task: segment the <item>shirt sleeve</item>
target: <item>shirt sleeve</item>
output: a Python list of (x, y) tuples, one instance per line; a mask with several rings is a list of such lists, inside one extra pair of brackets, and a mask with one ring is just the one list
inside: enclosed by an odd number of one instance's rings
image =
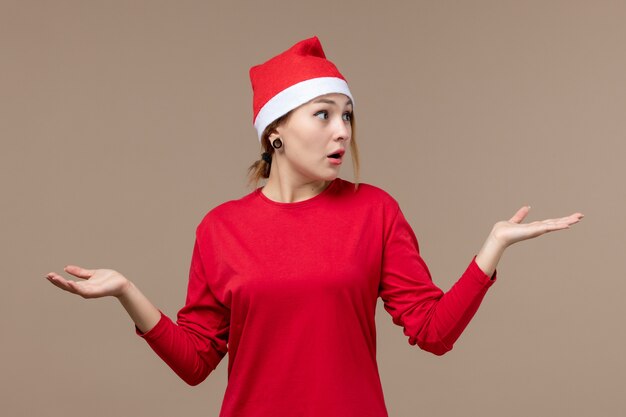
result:
[(196, 385), (202, 382), (217, 366), (228, 351), (227, 346), (230, 318), (229, 309), (219, 302), (208, 284), (200, 253), (200, 244), (196, 236), (189, 274), (189, 279), (185, 306), (179, 310), (176, 324), (161, 311), (161, 319), (149, 332), (143, 333), (135, 326), (136, 334), (144, 339), (162, 360), (181, 378), (190, 385)]
[(384, 309), (391, 315), (393, 323), (403, 327), (403, 332), (408, 338), (408, 343), (437, 355), (442, 355), (451, 349), (476, 312), (489, 287), (496, 281), (496, 270), (490, 278), (477, 265), (474, 257), (465, 271), (456, 283), (445, 293), (432, 282), (432, 278), (427, 266), (420, 255), (416, 237), (398, 205), (396, 214), (385, 232), (385, 243), (383, 251), (382, 270), (379, 292), (384, 304)]

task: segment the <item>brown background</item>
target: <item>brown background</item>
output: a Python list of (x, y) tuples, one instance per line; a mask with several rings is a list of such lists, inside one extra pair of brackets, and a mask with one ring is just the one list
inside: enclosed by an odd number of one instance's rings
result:
[[(133, 280), (157, 306), (172, 318), (183, 304), (195, 227), (207, 211), (219, 203), (245, 195), (245, 170), (260, 154), (253, 126), (248, 68), (315, 34), (348, 80), (354, 95), (364, 181), (384, 188), (397, 199), (415, 231), (436, 283), (446, 290), (459, 277), (496, 221), (509, 218), (523, 203), (533, 206), (528, 221), (583, 212), (586, 219), (572, 228), (509, 247), (498, 267), (499, 279), (453, 350), (441, 358), (412, 347), (378, 301), (378, 362), (390, 416), (625, 416), (626, 369), (624, 232), (626, 129), (626, 3), (619, 1), (406, 1), (399, 3), (360, 1), (261, 2), (139, 1), (2, 1), (0, 6), (0, 112), (2, 211), (1, 393), (2, 416), (148, 416), (194, 415), (217, 416), (226, 384), (227, 356), (200, 387), (188, 387), (134, 333), (132, 322), (115, 299), (85, 300), (55, 288), (43, 276), (70, 263), (92, 268), (114, 268)], [(339, 176), (352, 181), (351, 165), (346, 163)]]

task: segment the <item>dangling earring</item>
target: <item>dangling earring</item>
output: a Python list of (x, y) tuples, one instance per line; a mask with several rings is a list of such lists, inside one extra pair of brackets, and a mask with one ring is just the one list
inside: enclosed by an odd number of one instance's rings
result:
[(276, 138), (272, 143), (272, 146), (276, 149), (281, 148), (282, 146), (282, 140), (281, 142), (280, 138)]

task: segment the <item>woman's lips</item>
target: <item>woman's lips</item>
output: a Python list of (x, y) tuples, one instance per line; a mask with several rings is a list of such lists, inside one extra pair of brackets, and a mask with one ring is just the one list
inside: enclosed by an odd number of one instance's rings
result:
[(342, 162), (342, 157), (336, 158), (327, 157), (327, 158), (331, 164), (340, 165)]
[(328, 155), (328, 158), (332, 164), (339, 165), (342, 163), (342, 159), (345, 153), (345, 149), (341, 148), (337, 149)]

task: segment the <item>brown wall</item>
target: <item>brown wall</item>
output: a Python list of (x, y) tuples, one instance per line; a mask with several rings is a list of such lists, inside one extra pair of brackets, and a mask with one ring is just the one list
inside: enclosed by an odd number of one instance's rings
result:
[[(86, 300), (55, 288), (42, 277), (71, 263), (91, 268), (114, 268), (133, 280), (157, 306), (172, 318), (183, 304), (195, 227), (207, 210), (224, 201), (245, 195), (245, 168), (261, 155), (253, 127), (248, 69), (302, 39), (315, 35), (347, 78), (354, 94), (364, 181), (384, 188), (398, 200), (413, 228), (436, 283), (446, 290), (458, 278), (496, 221), (509, 218), (523, 203), (533, 206), (528, 221), (582, 212), (586, 217), (579, 225), (509, 247), (498, 267), (499, 281), (492, 287), (473, 322), (450, 353), (439, 358), (411, 346), (379, 302), (377, 314), (379, 366), (390, 416), (623, 416), (626, 368), (624, 234), (626, 129), (626, 3), (618, 1), (404, 1), (390, 5), (366, 1), (257, 2), (145, 1), (0, 1), (0, 9), (0, 154), (2, 267), (0, 412), (6, 416), (217, 415), (226, 384), (227, 357), (200, 387), (188, 387), (134, 333), (132, 323), (116, 299)], [(350, 164), (345, 164), (340, 176), (353, 180)]]

